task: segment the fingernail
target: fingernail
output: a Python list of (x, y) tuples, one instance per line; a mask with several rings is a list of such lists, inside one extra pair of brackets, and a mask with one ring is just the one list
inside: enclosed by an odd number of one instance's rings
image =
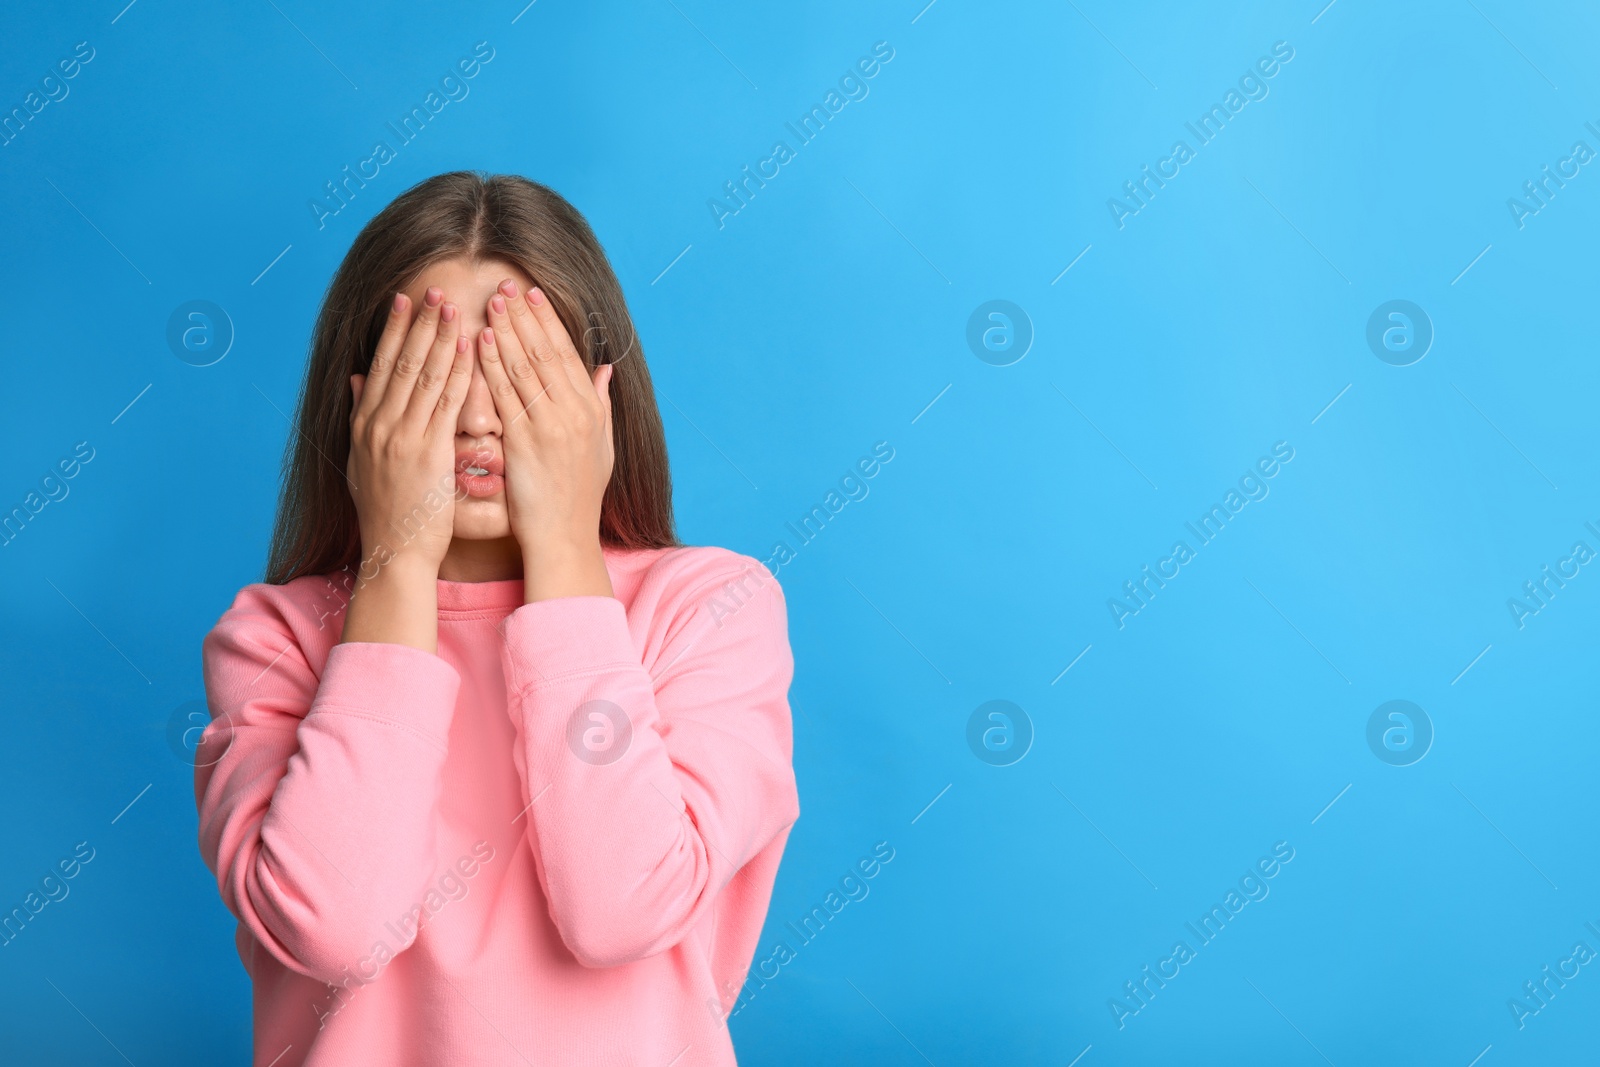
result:
[(508, 279), (500, 283), (499, 290), (507, 296), (515, 296), (518, 292), (515, 284), (512, 280)]
[(482, 338), (484, 343), (491, 346), (495, 344), (495, 335), (492, 327), (486, 326), (482, 333)]
[(528, 296), (530, 302), (536, 305), (543, 303), (544, 299), (544, 295), (539, 287), (536, 286), (529, 291)]
[(492, 310), (498, 314), (502, 314), (506, 311), (504, 299), (497, 294), (491, 298), (490, 305)]
[(426, 290), (425, 297), (425, 302), (430, 306), (436, 306), (442, 301), (442, 290), (435, 286), (431, 286)]
[(452, 303), (446, 303), (443, 307), (441, 313), (441, 320), (447, 323), (453, 321), (456, 315), (456, 306)]
[(392, 309), (395, 313), (404, 309), (406, 298), (403, 293), (396, 291), (392, 305)]
[(458, 337), (456, 349), (458, 354), (463, 354), (467, 351), (469, 344), (467, 339), (464, 335)]

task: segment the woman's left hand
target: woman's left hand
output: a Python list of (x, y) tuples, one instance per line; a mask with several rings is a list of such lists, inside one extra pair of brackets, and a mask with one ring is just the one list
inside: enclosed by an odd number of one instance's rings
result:
[(488, 302), (488, 327), (479, 335), (479, 358), (502, 425), (507, 503), (511, 526), (524, 556), (525, 601), (529, 602), (561, 596), (613, 595), (598, 538), (601, 504), (614, 464), (609, 384), (614, 368), (605, 364), (590, 376), (555, 310), (537, 286), (523, 295), (509, 278)]

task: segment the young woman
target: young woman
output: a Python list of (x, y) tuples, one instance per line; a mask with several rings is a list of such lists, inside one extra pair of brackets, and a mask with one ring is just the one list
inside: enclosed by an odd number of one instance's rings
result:
[(799, 814), (787, 693), (793, 670), (782, 590), (758, 561), (720, 548), (679, 546), (674, 535), (664, 439), (648, 373), (616, 278), (586, 221), (559, 195), (524, 178), (453, 172), (409, 189), (362, 229), (328, 290), (316, 325), (265, 582), (246, 586), (204, 641), (204, 675), (212, 717), (197, 755), (200, 851), (237, 923), (236, 947), (253, 984), (254, 1063), (276, 1067), (628, 1064), (673, 1067), (735, 1063), (725, 1020), (753, 957), (784, 843)]

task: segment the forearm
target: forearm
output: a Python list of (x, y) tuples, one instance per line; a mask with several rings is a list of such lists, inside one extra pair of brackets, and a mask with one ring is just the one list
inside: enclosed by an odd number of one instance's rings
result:
[[(734, 621), (721, 620), (708, 602), (739, 576), (720, 581), (708, 574), (695, 592), (671, 596), (671, 642), (660, 647), (647, 635), (632, 633), (627, 610), (617, 598), (578, 594), (525, 604), (506, 618), (502, 665), (530, 800), (529, 840), (538, 857), (553, 920), (570, 951), (588, 967), (620, 964), (671, 947), (704, 917), (729, 879), (798, 817), (786, 692), (792, 673), (782, 601), (774, 581), (769, 595), (749, 595)], [(640, 640), (653, 649), (650, 663), (641, 662)]]
[(508, 704), (523, 755), (529, 796), (541, 796), (530, 812), (530, 842), (537, 851), (551, 916), (567, 948), (587, 967), (611, 966), (647, 955), (675, 942), (699, 917), (713, 882), (710, 851), (687, 807), (662, 736), (662, 724), (649, 677), (633, 653), (622, 606), (613, 599), (582, 597), (527, 604), (506, 621)]
[(221, 751), (214, 760), (198, 762), (195, 774), (201, 852), (231, 910), (278, 959), (295, 970), (330, 981), (370, 950), (381, 925), (415, 901), (433, 871), (436, 812), (459, 681), (456, 670), (441, 657), (396, 643), (336, 644), (315, 669), (282, 617), (277, 586), (271, 594), (243, 594), (204, 641), (205, 691), (214, 715), (205, 751)]
[(437, 570), (403, 558), (394, 558), (369, 579), (358, 578), (346, 616), (340, 643), (369, 642), (405, 645), (431, 653), (437, 653)]
[(437, 816), (456, 682), (453, 671), (442, 661), (396, 644), (336, 646), (330, 664), (342, 651), (362, 654), (338, 661), (331, 674), (343, 672), (315, 702), (296, 733), (297, 748), (254, 827), (255, 812), (238, 812), (222, 839), (235, 859), (231, 873), (235, 907), (262, 939), (268, 936), (304, 972), (329, 981), (372, 951), (375, 940), (384, 940), (395, 953), (409, 944), (390, 941), (381, 924), (402, 914), (422, 896), (434, 870)]

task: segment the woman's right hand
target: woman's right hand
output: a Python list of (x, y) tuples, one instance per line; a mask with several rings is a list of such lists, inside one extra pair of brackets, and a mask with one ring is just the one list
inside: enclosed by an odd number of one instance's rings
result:
[(391, 641), (433, 650), (436, 640), (435, 582), (453, 532), (455, 441), (457, 421), (468, 390), (472, 368), (469, 341), (460, 333), (460, 309), (444, 300), (440, 288), (430, 286), (414, 320), (409, 315), (411, 300), (397, 293), (367, 375), (352, 375), (351, 449), (346, 468), (348, 486), (356, 506), (362, 546), (354, 595), (344, 630), (343, 641)]

